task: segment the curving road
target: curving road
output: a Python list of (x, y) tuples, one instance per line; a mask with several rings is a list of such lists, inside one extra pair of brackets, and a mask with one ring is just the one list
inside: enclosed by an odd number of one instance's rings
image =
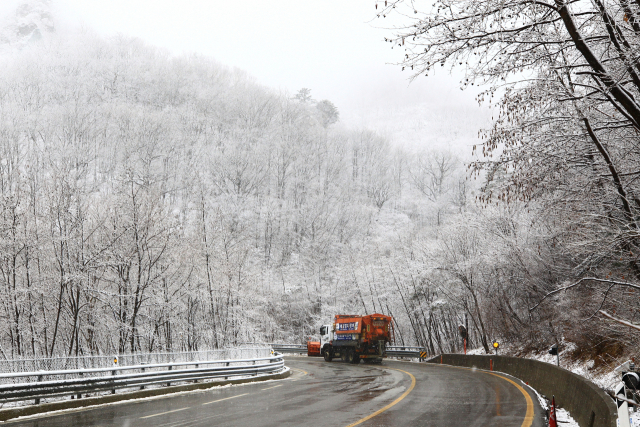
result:
[(289, 426), (338, 427), (460, 426), (543, 427), (544, 418), (535, 394), (521, 382), (505, 375), (432, 364), (399, 362), (385, 360), (382, 365), (353, 365), (336, 362), (327, 363), (318, 358), (288, 357), (285, 364), (293, 369), (293, 375), (286, 380), (253, 383), (170, 396), (157, 399), (115, 404), (21, 421), (6, 422), (12, 426), (47, 427), (90, 426), (159, 427), (234, 426)]

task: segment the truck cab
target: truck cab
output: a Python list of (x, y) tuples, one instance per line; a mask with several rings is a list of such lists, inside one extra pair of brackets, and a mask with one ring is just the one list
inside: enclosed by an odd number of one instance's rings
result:
[(324, 355), (324, 349), (331, 345), (333, 340), (333, 336), (332, 325), (324, 325), (320, 327), (320, 344), (321, 354)]

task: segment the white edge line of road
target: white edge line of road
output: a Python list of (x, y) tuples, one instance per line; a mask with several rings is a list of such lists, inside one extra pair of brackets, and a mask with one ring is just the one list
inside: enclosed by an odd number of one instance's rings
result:
[(271, 387), (261, 389), (261, 391), (268, 390), (279, 387), (283, 386), (281, 385), (283, 384), (278, 384), (280, 385), (276, 385)]
[(163, 412), (141, 417), (138, 418), (141, 419), (145, 419), (154, 417), (168, 414), (176, 412), (183, 411), (189, 409), (191, 409), (191, 407), (183, 407), (185, 408), (181, 408), (169, 411)]
[(250, 393), (245, 393), (243, 394), (237, 395), (229, 397), (216, 400), (200, 404), (202, 405), (202, 406), (219, 402), (235, 398), (244, 396)]

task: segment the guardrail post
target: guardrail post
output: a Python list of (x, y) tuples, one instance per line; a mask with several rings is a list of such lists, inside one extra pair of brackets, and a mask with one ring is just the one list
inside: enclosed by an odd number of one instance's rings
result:
[[(144, 390), (145, 388), (144, 384), (143, 386), (142, 384), (140, 387), (140, 390)], [(145, 372), (145, 368), (143, 366), (141, 369), (142, 374), (143, 373)]]
[[(169, 382), (171, 381), (167, 382), (167, 387), (170, 387), (171, 386), (171, 382)], [(169, 372), (170, 371), (172, 370), (172, 366), (171, 364), (168, 368)]]
[[(82, 397), (81, 394), (82, 393), (77, 393), (76, 398), (76, 399), (80, 399)], [(79, 374), (80, 377), (83, 377), (84, 375), (81, 371)]]
[[(228, 361), (226, 364), (227, 367), (231, 365), (230, 364)], [(228, 376), (225, 376), (225, 380), (229, 379), (228, 378)]]
[[(111, 370), (112, 376), (116, 376), (117, 374), (117, 370), (113, 370), (112, 372)], [(116, 393), (116, 389), (114, 387), (111, 391), (111, 394), (115, 394)], [(114, 381), (115, 383), (115, 380)]]
[[(199, 368), (199, 364), (196, 364), (195, 367), (197, 370)], [(198, 382), (197, 378), (195, 381), (194, 379), (194, 383), (198, 383)]]
[[(43, 376), (41, 375), (40, 374), (37, 378), (37, 382), (41, 382), (43, 380)], [(38, 404), (40, 404), (40, 399), (39, 397), (34, 399), (34, 403), (37, 405)]]

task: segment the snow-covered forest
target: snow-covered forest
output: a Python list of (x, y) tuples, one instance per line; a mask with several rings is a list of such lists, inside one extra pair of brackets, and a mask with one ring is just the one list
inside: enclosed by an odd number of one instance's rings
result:
[[(463, 344), (457, 328), (463, 324), (470, 332), (470, 346), (489, 348), (493, 340), (517, 342), (534, 349), (561, 340), (575, 341), (580, 349), (598, 348), (615, 356), (638, 339), (627, 327), (604, 319), (600, 311), (638, 323), (638, 289), (590, 281), (543, 299), (550, 292), (587, 276), (637, 283), (638, 130), (604, 101), (581, 111), (592, 120), (609, 157), (604, 156), (577, 121), (573, 104), (550, 102), (547, 93), (559, 90), (563, 75), (505, 92), (494, 129), (485, 134), (484, 157), (469, 165), (447, 151), (408, 151), (366, 129), (352, 129), (339, 121), (339, 113), (330, 100), (314, 100), (312, 89), (288, 95), (259, 85), (243, 72), (201, 56), (176, 56), (125, 36), (106, 38), (89, 33), (59, 34), (30, 8), (21, 19), (35, 19), (36, 24), (9, 27), (3, 39), (0, 84), (0, 350), (5, 358), (218, 348), (248, 342), (304, 342), (335, 314), (381, 312), (395, 317), (396, 344), (424, 345), (430, 353), (459, 351)], [(588, 90), (572, 82), (575, 100)]]
[[(503, 334), (523, 338), (519, 330), (576, 343), (578, 353), (589, 353), (598, 363), (630, 351), (637, 356), (640, 309), (639, 217), (640, 204), (640, 2), (622, 0), (564, 1), (501, 1), (439, 0), (431, 6), (400, 0), (374, 2), (381, 21), (388, 15), (400, 15), (403, 23), (386, 41), (404, 52), (402, 67), (416, 77), (446, 66), (466, 72), (460, 86), (482, 85), (485, 90), (478, 99), (494, 105), (494, 125), (480, 133), (481, 141), (474, 147), (479, 157), (469, 166), (484, 179), (479, 199), (485, 205), (529, 215), (527, 221), (501, 223), (512, 241), (510, 262), (493, 272), (498, 282), (509, 269), (517, 274), (507, 278), (512, 295), (505, 295), (505, 306), (515, 305), (515, 311), (504, 311)], [(517, 308), (525, 305), (524, 317)], [(493, 309), (502, 312), (499, 303)]]
[[(4, 73), (0, 82), (2, 225), (2, 350), (6, 356), (76, 354), (220, 347), (246, 341), (302, 340), (337, 311), (402, 311), (397, 295), (412, 299), (407, 280), (411, 263), (411, 243), (416, 231), (444, 224), (449, 214), (465, 211), (468, 189), (457, 161), (445, 153), (427, 153), (410, 165), (408, 156), (367, 130), (347, 130), (334, 125), (338, 113), (328, 101), (315, 102), (305, 89), (296, 96), (281, 95), (255, 84), (243, 73), (196, 56), (176, 58), (128, 37), (104, 40), (86, 33), (76, 40), (53, 38), (2, 58)], [(403, 325), (397, 331), (410, 343), (414, 338)], [(455, 186), (455, 200), (447, 195)]]

